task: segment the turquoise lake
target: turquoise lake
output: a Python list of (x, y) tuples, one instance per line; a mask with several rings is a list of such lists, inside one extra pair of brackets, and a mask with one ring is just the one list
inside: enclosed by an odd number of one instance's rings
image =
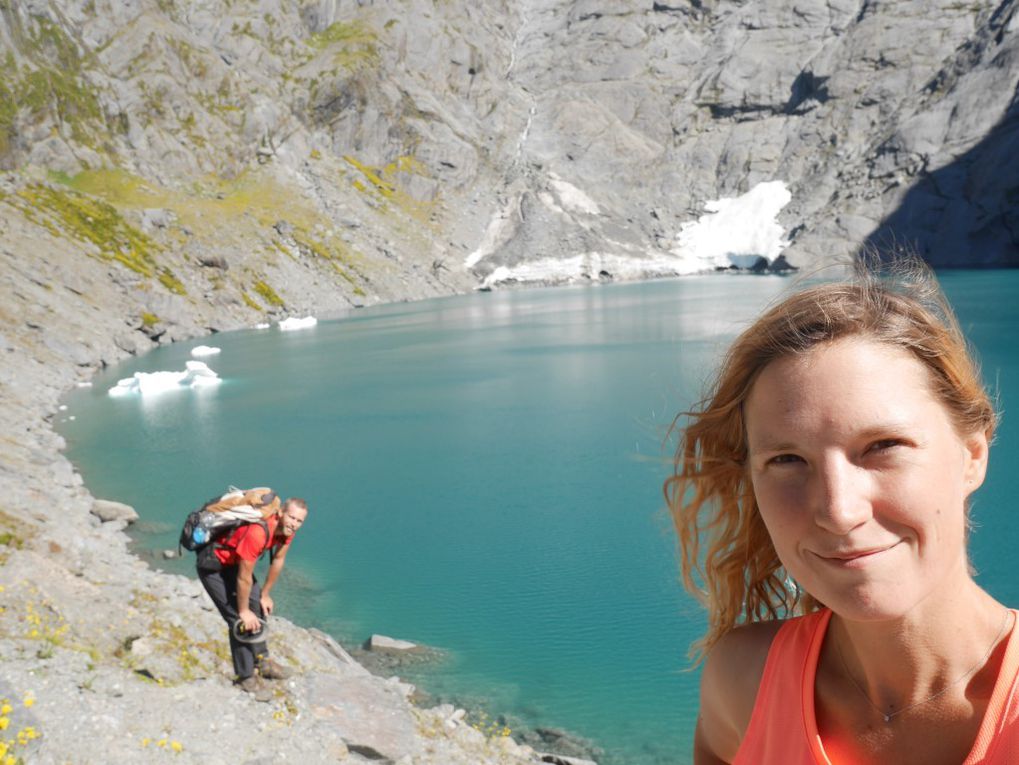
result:
[[(142, 518), (134, 530), (139, 550), (172, 548), (184, 514), (228, 486), (266, 485), (307, 499), (312, 513), (296, 541), (277, 595), (278, 613), (302, 624), (318, 626), (350, 644), (377, 632), (442, 648), (446, 659), (407, 676), (436, 697), (506, 715), (508, 724), (564, 728), (602, 747), (601, 765), (689, 764), (699, 674), (688, 671), (687, 647), (703, 631), (703, 614), (679, 586), (674, 540), (660, 491), (671, 458), (665, 438), (673, 416), (697, 398), (720, 352), (741, 327), (793, 282), (780, 278), (724, 275), (634, 284), (497, 292), (374, 307), (300, 331), (246, 330), (164, 347), (96, 376), (93, 388), (71, 391), (56, 424), (93, 494), (134, 504)], [(972, 551), (980, 582), (1003, 602), (1019, 607), (1019, 587), (1010, 552), (1019, 545), (1019, 525), (1010, 516), (1018, 489), (1019, 431), (1010, 412), (1019, 400), (1019, 272), (946, 272), (941, 278), (1005, 413), (992, 453), (989, 480), (974, 501)], [(106, 395), (117, 380), (138, 371), (183, 370), (192, 346), (216, 345), (222, 354), (204, 359), (224, 380), (220, 386), (147, 397)], [(165, 564), (174, 570), (190, 569), (190, 560)]]

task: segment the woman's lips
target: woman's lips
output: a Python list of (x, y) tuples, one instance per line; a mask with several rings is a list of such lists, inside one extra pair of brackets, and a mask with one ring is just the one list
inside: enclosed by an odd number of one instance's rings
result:
[(843, 551), (820, 553), (814, 553), (824, 561), (836, 566), (844, 568), (859, 568), (869, 564), (886, 552), (900, 544), (896, 542), (891, 544), (874, 547), (861, 548)]

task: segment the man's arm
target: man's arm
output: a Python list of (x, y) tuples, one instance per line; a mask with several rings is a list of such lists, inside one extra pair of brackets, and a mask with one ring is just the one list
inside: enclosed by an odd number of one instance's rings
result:
[(248, 631), (254, 632), (260, 629), (260, 622), (258, 617), (250, 608), (249, 602), (253, 583), (253, 574), (256, 562), (242, 559), (238, 561), (237, 586), (237, 610), (240, 618)]
[(272, 589), (279, 577), (283, 569), (287, 552), (289, 545), (284, 545), (276, 554), (271, 563), (267, 572), (266, 579), (261, 592), (260, 604), (264, 612), (267, 616), (271, 614), (274, 608), (274, 602), (270, 595)]

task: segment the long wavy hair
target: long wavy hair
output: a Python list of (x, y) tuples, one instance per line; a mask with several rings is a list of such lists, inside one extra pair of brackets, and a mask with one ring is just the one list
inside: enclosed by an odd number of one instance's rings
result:
[(679, 434), (673, 474), (665, 481), (664, 491), (678, 535), (684, 585), (708, 608), (709, 626), (706, 635), (692, 646), (692, 653), (699, 661), (717, 640), (740, 623), (778, 619), (815, 610), (820, 605), (787, 578), (760, 514), (748, 472), (744, 405), (759, 374), (772, 360), (807, 353), (817, 346), (848, 337), (861, 337), (906, 350), (927, 368), (933, 392), (940, 399), (960, 436), (982, 431), (992, 439), (997, 415), (953, 313), (930, 270), (917, 259), (887, 267), (873, 260), (859, 261), (850, 279), (802, 289), (770, 308), (734, 340), (706, 397), (674, 420), (673, 427)]

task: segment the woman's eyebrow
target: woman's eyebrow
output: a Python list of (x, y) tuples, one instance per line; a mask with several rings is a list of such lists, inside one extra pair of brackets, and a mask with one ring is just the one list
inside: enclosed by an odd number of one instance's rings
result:
[[(911, 426), (909, 422), (898, 419), (890, 419), (871, 424), (858, 430), (854, 429), (851, 434), (854, 439), (868, 439), (902, 435), (910, 431)], [(799, 446), (794, 442), (786, 438), (770, 438), (766, 435), (756, 438), (747, 438), (747, 446), (750, 451), (757, 452), (768, 452), (795, 451)]]

